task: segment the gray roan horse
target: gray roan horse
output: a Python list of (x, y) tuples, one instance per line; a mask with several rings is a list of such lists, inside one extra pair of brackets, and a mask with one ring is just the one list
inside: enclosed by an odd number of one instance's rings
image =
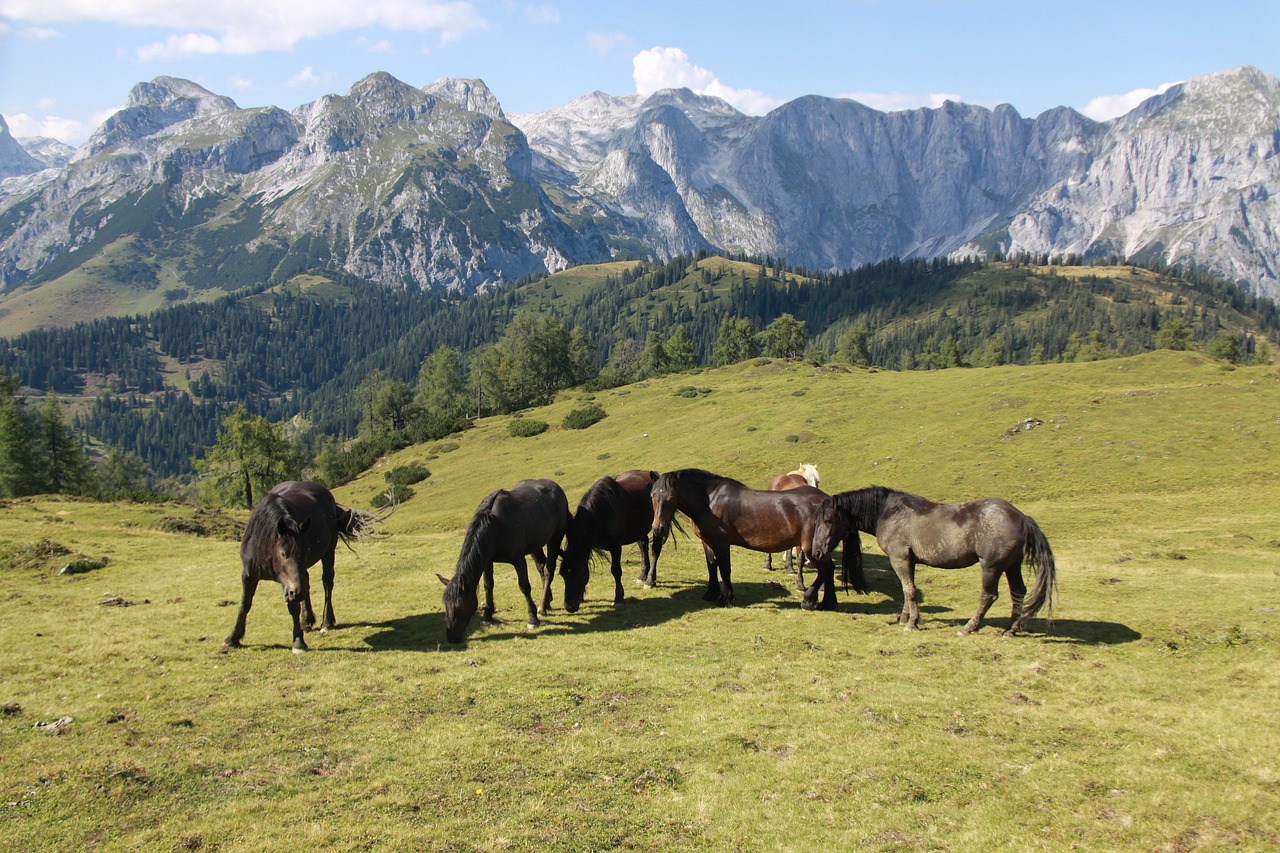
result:
[(274, 486), (252, 511), (241, 540), (242, 576), (242, 599), (234, 627), (224, 644), (229, 647), (239, 647), (245, 633), (245, 624), (259, 580), (271, 580), (280, 583), (293, 624), (293, 652), (300, 653), (308, 650), (303, 631), (314, 627), (315, 617), (310, 598), (309, 567), (320, 561), (325, 598), (321, 633), (336, 626), (332, 607), (335, 549), (340, 539), (347, 544), (368, 534), (380, 517), (338, 506), (330, 491), (320, 483), (287, 481)]
[[(875, 535), (879, 546), (889, 558), (903, 588), (904, 604), (898, 621), (907, 631), (919, 628), (919, 615), (914, 578), (916, 564), (945, 568), (963, 568), (980, 562), (982, 570), (982, 590), (976, 614), (961, 628), (961, 635), (978, 631), (989, 608), (997, 598), (999, 577), (1006, 576), (1012, 602), (1011, 625), (1003, 634), (1013, 637), (1044, 604), (1052, 611), (1052, 597), (1056, 583), (1054, 559), (1048, 541), (1035, 521), (1004, 500), (992, 498), (944, 505), (912, 494), (874, 486), (833, 495), (823, 507), (814, 539), (816, 549), (828, 548), (858, 531)], [(1024, 560), (1036, 568), (1035, 583), (1028, 596), (1021, 570)]]
[(642, 563), (640, 582), (649, 588), (656, 584), (656, 558), (650, 559), (649, 537), (652, 514), (650, 488), (659, 475), (655, 471), (629, 470), (615, 477), (605, 476), (596, 481), (581, 498), (568, 532), (560, 569), (565, 585), (565, 609), (576, 614), (583, 599), (589, 578), (592, 554), (609, 554), (615, 586), (613, 605), (621, 605), (624, 600), (621, 559), (622, 547), (634, 543), (639, 543)]
[[(511, 563), (516, 571), (519, 585), (528, 605), (528, 627), (533, 628), (540, 624), (539, 615), (545, 615), (551, 604), (551, 582), (562, 542), (571, 520), (567, 499), (561, 487), (550, 479), (521, 480), (510, 489), (494, 491), (482, 500), (466, 532), (454, 576), (450, 581), (437, 575), (446, 588), (443, 595), (447, 641), (455, 644), (463, 641), (470, 618), (478, 608), (478, 584), (483, 575), (486, 601), (482, 619), (492, 621), (494, 613), (493, 594), (493, 566), (495, 562)], [(543, 579), (543, 592), (540, 605), (534, 606), (525, 555), (532, 555)]]
[[(665, 539), (676, 510), (688, 516), (703, 544), (708, 571), (708, 587), (703, 599), (732, 605), (730, 546), (737, 546), (767, 552), (779, 552), (798, 545), (818, 570), (815, 581), (804, 593), (802, 609), (834, 609), (836, 605), (832, 548), (816, 549), (812, 539), (819, 510), (829, 496), (813, 487), (804, 486), (784, 491), (754, 490), (735, 480), (698, 469), (683, 469), (662, 474), (651, 489), (654, 540)], [(823, 589), (823, 600), (818, 602), (819, 588)]]

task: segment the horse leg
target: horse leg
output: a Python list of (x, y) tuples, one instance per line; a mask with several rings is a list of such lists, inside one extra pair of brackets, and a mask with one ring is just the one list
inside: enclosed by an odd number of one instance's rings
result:
[(245, 633), (247, 615), (251, 607), (258, 582), (258, 577), (245, 574), (242, 578), (242, 599), (232, 633), (225, 639), (225, 646), (233, 648), (238, 648)]
[(493, 622), (495, 611), (493, 597), (494, 580), (493, 573), (493, 563), (490, 562), (486, 564), (483, 574), (485, 597), (485, 604), (482, 614), (482, 623)]
[(917, 589), (914, 581), (915, 559), (908, 551), (906, 554), (891, 557), (891, 563), (900, 581), (904, 599), (903, 608), (898, 620), (905, 630), (919, 630), (919, 609), (916, 599)]
[(612, 563), (611, 567), (613, 577), (615, 581), (615, 591), (614, 606), (618, 606), (624, 603), (625, 596), (622, 581), (622, 545), (615, 545), (611, 550)]
[(1021, 563), (1019, 562), (1006, 571), (1006, 576), (1012, 602), (1012, 617), (1010, 627), (1002, 635), (1008, 637), (1014, 636), (1022, 630), (1025, 617), (1022, 612), (1023, 603), (1026, 592), (1026, 586), (1021, 573)]
[(332, 593), (334, 582), (334, 550), (332, 547), (322, 559), (322, 580), (325, 598), (323, 615), (320, 630), (322, 634), (336, 627), (336, 620), (333, 612)]
[(293, 635), (292, 652), (299, 655), (309, 650), (304, 638), (302, 614), (303, 601), (296, 599), (286, 603), (293, 623)]
[(541, 549), (537, 549), (533, 553), (535, 565), (538, 569), (543, 582), (542, 596), (537, 610), (537, 614), (545, 617), (551, 608), (552, 595), (553, 565), (544, 557)]
[(525, 596), (528, 609), (528, 616), (527, 627), (532, 630), (540, 625), (537, 609), (531, 594), (531, 586), (528, 573), (526, 559), (522, 556), (517, 556), (513, 564), (517, 574), (518, 584), (521, 591)]
[(990, 607), (996, 600), (998, 596), (998, 582), (1004, 572), (997, 567), (984, 562), (982, 566), (982, 590), (980, 594), (979, 605), (973, 617), (960, 629), (959, 634), (964, 635), (974, 633), (980, 629), (982, 621)]
[(793, 571), (793, 564), (797, 578), (797, 589), (802, 591), (806, 589), (803, 579), (803, 573), (804, 561), (803, 552), (800, 552), (800, 556), (798, 560), (793, 557), (793, 554), (800, 549), (787, 549), (786, 556), (788, 571)]
[(721, 606), (732, 606), (734, 597), (731, 581), (731, 561), (729, 547), (724, 545), (721, 552), (716, 555), (716, 561), (719, 569), (722, 585), (722, 590), (719, 602)]
[(772, 552), (766, 552), (764, 559), (764, 571), (770, 572), (773, 571), (772, 558)]
[(704, 554), (708, 571), (708, 587), (702, 598), (706, 601), (719, 601), (721, 597), (720, 586), (717, 575), (717, 557), (713, 550), (704, 543)]
[(651, 564), (650, 555), (650, 538), (646, 535), (639, 540), (639, 545), (642, 565), (642, 569), (639, 579), (640, 583), (646, 588), (651, 588), (656, 585), (656, 558)]

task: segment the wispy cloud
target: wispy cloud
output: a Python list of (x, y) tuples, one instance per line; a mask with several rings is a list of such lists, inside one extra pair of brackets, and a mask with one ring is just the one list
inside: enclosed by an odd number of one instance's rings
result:
[(285, 86), (292, 88), (319, 85), (323, 83), (324, 79), (315, 73), (312, 66), (309, 65), (304, 67), (286, 81)]
[(1178, 83), (1163, 83), (1155, 89), (1143, 88), (1136, 89), (1124, 94), (1101, 96), (1093, 99), (1082, 110), (1083, 114), (1097, 121), (1107, 121), (1128, 113), (1149, 98), (1163, 93)]
[(251, 80), (238, 75), (232, 75), (227, 79), (228, 84), (238, 91), (247, 91), (256, 88), (255, 83)]
[(619, 30), (611, 33), (589, 32), (585, 37), (589, 46), (602, 56), (606, 55), (618, 46), (627, 44), (632, 41), (631, 37)]
[(48, 40), (62, 37), (62, 33), (55, 29), (43, 27), (29, 27), (21, 31), (23, 37), (33, 40), (40, 41)]
[(532, 23), (540, 25), (547, 25), (559, 23), (561, 20), (561, 13), (556, 7), (549, 5), (531, 5), (526, 7), (525, 12), (526, 16)]
[(944, 93), (914, 94), (897, 92), (889, 93), (861, 92), (841, 93), (837, 97), (854, 100), (872, 108), (884, 112), (901, 111), (922, 108), (939, 108), (947, 101), (960, 102), (964, 100), (958, 94)]
[(373, 0), (367, 3), (353, 3), (348, 0), (228, 0), (116, 0), (108, 3), (85, 0), (0, 0), (0, 15), (11, 21), (38, 23), (105, 23), (170, 30), (171, 34), (159, 42), (137, 49), (138, 59), (149, 60), (214, 53), (239, 54), (288, 50), (306, 39), (377, 25), (396, 32), (438, 33), (441, 43), (456, 41), (468, 33), (488, 27), (486, 20), (468, 0)]
[(694, 64), (683, 50), (676, 48), (655, 47), (637, 54), (633, 59), (633, 77), (638, 95), (647, 95), (665, 88), (687, 88), (697, 93), (721, 98), (742, 112), (751, 115), (761, 115), (780, 105), (781, 100), (753, 89), (739, 89), (726, 85), (711, 71)]

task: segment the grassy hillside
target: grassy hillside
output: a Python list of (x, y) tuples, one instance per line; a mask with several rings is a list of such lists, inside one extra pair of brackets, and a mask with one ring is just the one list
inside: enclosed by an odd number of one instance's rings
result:
[[(595, 394), (609, 417), (581, 432), (556, 427), (582, 396), (527, 414), (554, 424), (537, 438), (511, 438), (505, 418), (489, 419), (454, 441), (407, 449), (338, 491), (341, 502), (366, 508), (391, 468), (418, 460), (433, 471), (375, 540), (338, 553), (335, 633), (310, 636), (311, 654), (290, 656), (288, 619), (275, 585), (261, 585), (243, 650), (222, 652), (238, 599), (238, 549), (222, 519), (181, 506), (104, 505), (41, 497), (7, 503), (0, 532), (0, 701), (0, 844), (9, 849), (136, 848), (246, 850), (297, 848), (471, 850), (543, 849), (1262, 850), (1280, 847), (1280, 583), (1280, 369), (1228, 368), (1192, 353), (1161, 353), (1097, 363), (911, 373), (820, 370), (764, 360)], [(627, 552), (627, 603), (610, 608), (611, 586), (597, 566), (581, 612), (558, 611), (531, 633), (510, 567), (496, 567), (498, 619), (458, 649), (445, 645), (437, 573), (451, 574), (469, 518), (485, 493), (524, 477), (553, 476), (575, 501), (600, 474), (700, 465), (757, 485), (803, 461), (817, 464), (830, 492), (880, 483), (943, 499), (1003, 495), (1040, 521), (1058, 560), (1060, 587), (1052, 622), (1033, 619), (1029, 636), (1002, 641), (1009, 606), (1003, 590), (989, 626), (973, 637), (955, 635), (977, 603), (978, 570), (919, 570), (924, 630), (906, 634), (891, 624), (899, 608), (897, 583), (876, 548), (868, 547), (872, 594), (841, 593), (838, 612), (803, 613), (784, 573), (764, 574), (759, 554), (734, 550), (737, 608), (717, 609), (699, 600), (706, 572), (695, 540), (665, 549), (656, 590), (636, 587), (637, 551)], [(51, 543), (109, 563), (82, 574), (54, 575), (75, 554), (51, 555)], [(162, 516), (191, 517), (215, 536), (156, 530)], [(33, 726), (70, 716), (58, 735)]]

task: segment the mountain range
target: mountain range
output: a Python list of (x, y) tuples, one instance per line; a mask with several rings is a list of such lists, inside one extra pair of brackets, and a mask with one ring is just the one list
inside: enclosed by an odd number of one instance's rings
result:
[(26, 326), (61, 325), (77, 315), (38, 296), (50, 284), (85, 297), (115, 287), (179, 302), (328, 267), (392, 287), (471, 293), (533, 274), (622, 257), (669, 257), (702, 250), (772, 257), (812, 270), (840, 270), (886, 258), (1011, 255), (1110, 257), (1197, 267), (1276, 300), (1280, 286), (1280, 79), (1244, 66), (1189, 80), (1107, 124), (1064, 107), (1027, 119), (1005, 104), (993, 109), (951, 102), (936, 108), (883, 113), (851, 100), (804, 96), (760, 117), (746, 116), (721, 100), (678, 89), (622, 98), (594, 92), (548, 112), (508, 115), (483, 81), (446, 79), (418, 89), (381, 72), (362, 79), (349, 90), (293, 109), (242, 107), (189, 81), (163, 77), (133, 87), (126, 104), (74, 152), (52, 140), (14, 139), (0, 119), (0, 313), (23, 312)]

